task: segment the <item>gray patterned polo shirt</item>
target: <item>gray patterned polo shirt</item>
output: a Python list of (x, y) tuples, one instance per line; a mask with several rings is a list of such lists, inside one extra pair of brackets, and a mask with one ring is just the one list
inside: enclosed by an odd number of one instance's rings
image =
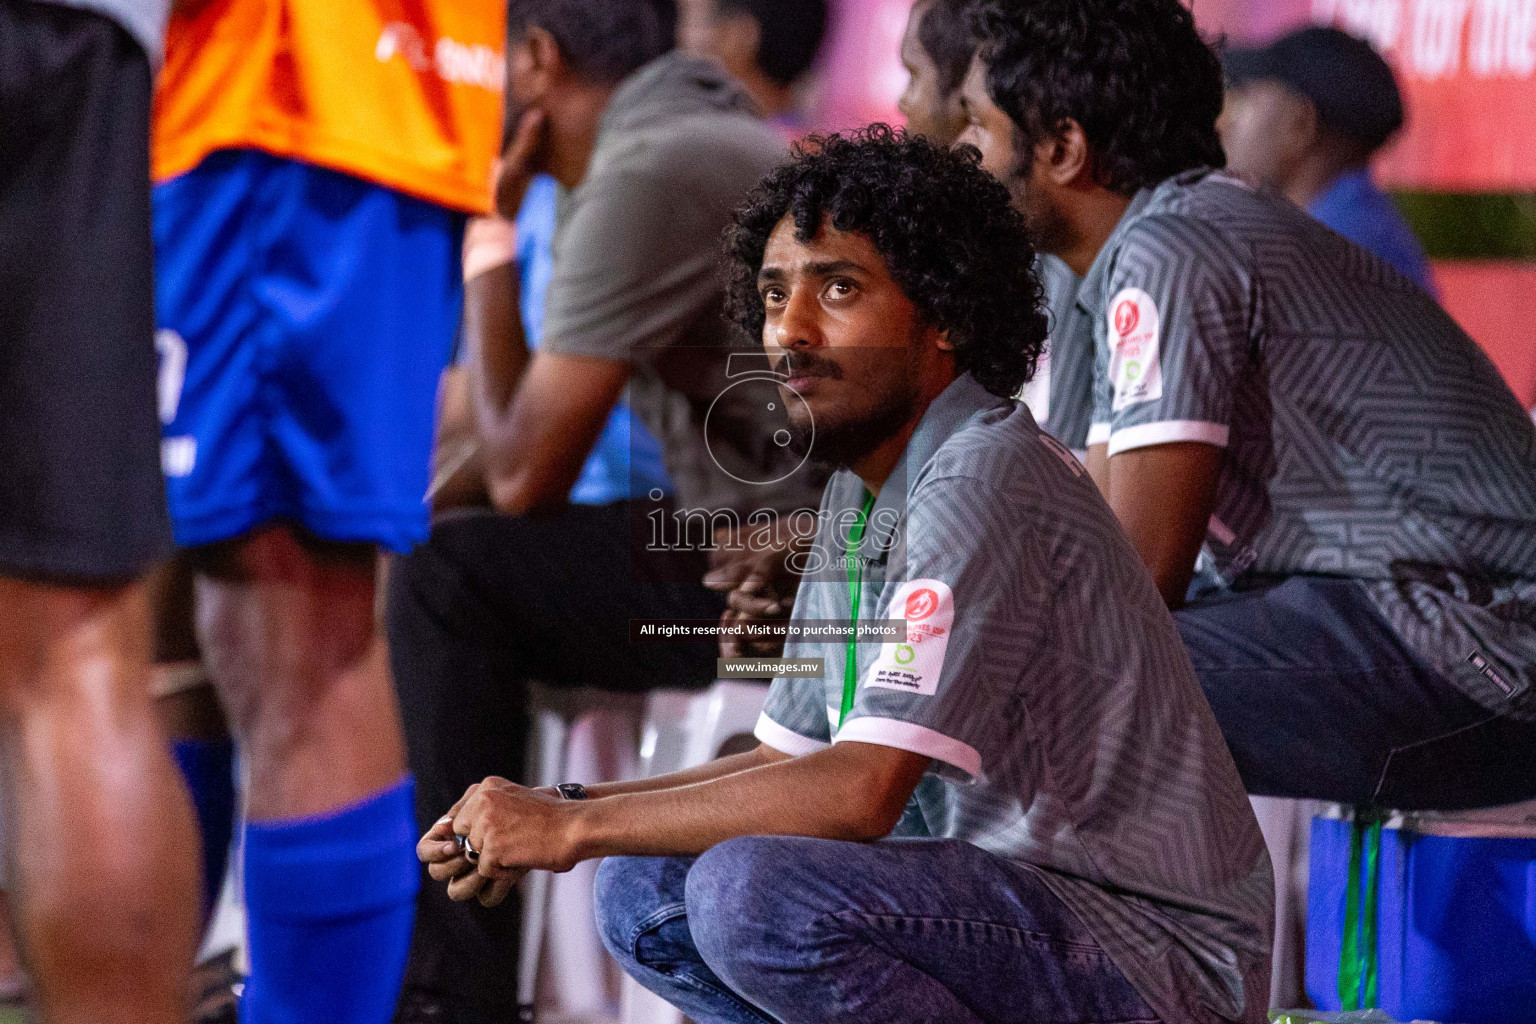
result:
[(1224, 447), (1226, 454), (1200, 568), (1207, 581), (1223, 586), (1308, 572), (1362, 580), (1377, 607), (1404, 642), (1482, 706), (1532, 721), (1536, 712), (1536, 429), (1490, 360), (1430, 296), (1375, 256), (1340, 237), (1276, 194), (1251, 189), (1225, 174), (1195, 170), (1138, 193), (1083, 281), (1078, 302), (1093, 313), (1096, 352), (1093, 443), (1106, 443), (1109, 454), (1174, 441), (1198, 441)]
[(1035, 376), (1018, 396), (1030, 409), (1040, 427), (1084, 459), (1093, 412), (1092, 394), (1094, 355), (1091, 315), (1077, 304), (1077, 299), (1082, 280), (1059, 258), (1043, 253), (1036, 259), (1035, 272), (1042, 286), (1049, 327), (1049, 339)]
[[(1038, 870), (1043, 880), (1082, 920), (1147, 1001), (1169, 1022), (1263, 1021), (1267, 1003), (1273, 893), (1272, 869), (1240, 779), (1175, 628), (1146, 571), (1080, 463), (1018, 404), (991, 396), (968, 374), (960, 377), (930, 406), (874, 506), (857, 556), (862, 566), (861, 620), (906, 619), (907, 643), (860, 644), (855, 703), (839, 729), (846, 643), (790, 640), (785, 657), (826, 659), (826, 678), (775, 679), (755, 734), (785, 754), (802, 755), (843, 739), (882, 744), (933, 758), (897, 833), (960, 839)], [(796, 598), (792, 620), (848, 620), (852, 608), (843, 546), (866, 493), (858, 477), (842, 470), (827, 486), (809, 573)]]

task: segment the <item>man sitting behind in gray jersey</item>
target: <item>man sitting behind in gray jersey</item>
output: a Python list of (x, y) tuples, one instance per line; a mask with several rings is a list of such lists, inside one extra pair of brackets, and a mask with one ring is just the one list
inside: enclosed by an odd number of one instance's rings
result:
[(1223, 103), (1221, 68), (1179, 0), (999, 0), (978, 5), (979, 52), (965, 86), (969, 141), (1012, 190), (1041, 243), (1085, 276), (1077, 303), (1089, 312), (1095, 365), (1090, 468), (1170, 606), (1250, 792), (1411, 809), (1486, 806), (1536, 795), (1536, 430), (1490, 361), (1425, 292), (1380, 259), (1328, 230), (1285, 199), (1217, 171), (1225, 159), (1214, 125)]
[[(960, 102), (961, 88), (976, 48), (966, 0), (919, 0), (912, 6), (901, 43), (900, 57), (910, 79), (898, 103), (909, 131), (942, 146), (952, 146), (967, 124)], [(1052, 402), (1051, 394), (1086, 393), (1091, 386), (1093, 355), (1091, 345), (1079, 342), (1086, 332), (1073, 325), (1082, 312), (1074, 305), (1080, 280), (1058, 257), (1038, 252), (1035, 271), (1044, 291), (1050, 338), (1037, 370), (1021, 396), (1043, 429), (1084, 456), (1092, 409), (1080, 402)]]
[(774, 681), (752, 751), (656, 780), (535, 792), (492, 777), (473, 789), (424, 837), (417, 850), (454, 898), (494, 902), (529, 868), (567, 869), (583, 858), (610, 856), (598, 873), (599, 918), (610, 950), (632, 975), (703, 1024), (865, 1022), (1263, 1021), (1268, 983), (1272, 872), (1239, 779), (1170, 618), (1145, 570), (1079, 462), (1010, 398), (1030, 374), (1045, 334), (1025, 224), (970, 150), (951, 152), (878, 126), (857, 136), (828, 138), (767, 178), (738, 213), (729, 246), (731, 314), (780, 370), (779, 397), (816, 454), (835, 465), (790, 623), (797, 628), (856, 622), (904, 625), (904, 638), (868, 644), (792, 635), (784, 654), (822, 667)]

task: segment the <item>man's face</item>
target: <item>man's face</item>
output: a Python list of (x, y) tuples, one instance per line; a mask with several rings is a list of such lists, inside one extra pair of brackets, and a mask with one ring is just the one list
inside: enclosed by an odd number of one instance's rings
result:
[(975, 146), (982, 154), (982, 167), (1008, 186), (1015, 207), (1023, 214), (1037, 247), (1047, 252), (1059, 253), (1066, 244), (1066, 220), (1058, 205), (1043, 160), (1035, 159), (1025, 166), (1015, 143), (1015, 127), (1009, 115), (994, 103), (986, 87), (986, 68), (978, 55), (972, 62), (963, 86), (961, 100), (967, 126), (955, 143)]
[(776, 371), (786, 377), (779, 386), (792, 426), (817, 459), (844, 467), (868, 454), (910, 421), (929, 374), (943, 375), (944, 384), (953, 377), (953, 358), (940, 347), (946, 336), (928, 325), (889, 274), (880, 253), (865, 236), (824, 227), (809, 242), (797, 240), (793, 222), (787, 215), (770, 235), (757, 283), (765, 309), (762, 344)]
[(922, 135), (939, 146), (950, 147), (966, 125), (958, 90), (945, 92), (938, 67), (920, 41), (919, 28), (930, 7), (931, 0), (919, 0), (910, 12), (901, 44), (900, 58), (909, 76), (908, 85), (897, 102), (911, 134)]
[(1310, 142), (1306, 132), (1307, 112), (1301, 107), (1307, 102), (1277, 81), (1262, 79), (1227, 88), (1223, 112), (1217, 124), (1228, 159), (1228, 169), (1253, 185), (1283, 188)]

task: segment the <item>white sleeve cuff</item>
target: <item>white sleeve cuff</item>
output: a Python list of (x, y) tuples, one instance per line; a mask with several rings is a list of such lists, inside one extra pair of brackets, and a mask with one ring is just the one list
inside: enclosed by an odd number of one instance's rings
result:
[(1128, 450), (1177, 442), (1198, 442), (1224, 449), (1228, 445), (1230, 430), (1228, 426), (1204, 421), (1176, 420), (1137, 425), (1113, 430), (1107, 439), (1109, 456)]
[(767, 746), (791, 756), (803, 756), (825, 748), (830, 745), (823, 741), (804, 736), (785, 727), (768, 716), (766, 712), (762, 712), (754, 728), (754, 736)]
[(955, 767), (967, 776), (967, 781), (982, 778), (982, 766), (980, 754), (970, 745), (923, 726), (895, 719), (879, 717), (861, 717), (848, 720), (836, 734), (834, 742), (855, 741), (887, 746), (930, 757)]
[(1111, 433), (1111, 424), (1107, 423), (1092, 423), (1087, 436), (1086, 446), (1090, 447), (1107, 443)]

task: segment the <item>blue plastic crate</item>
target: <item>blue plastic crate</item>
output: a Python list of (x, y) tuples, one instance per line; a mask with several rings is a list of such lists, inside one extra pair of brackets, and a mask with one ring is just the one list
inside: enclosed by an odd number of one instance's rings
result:
[[(1536, 1024), (1536, 838), (1451, 838), (1388, 828), (1381, 830), (1377, 928), (1379, 1006), (1399, 1020), (1425, 1019), (1462, 1024)], [(1312, 829), (1306, 953), (1307, 995), (1322, 1010), (1341, 1010), (1338, 978), (1344, 923), (1352, 825), (1348, 821), (1315, 817)]]

